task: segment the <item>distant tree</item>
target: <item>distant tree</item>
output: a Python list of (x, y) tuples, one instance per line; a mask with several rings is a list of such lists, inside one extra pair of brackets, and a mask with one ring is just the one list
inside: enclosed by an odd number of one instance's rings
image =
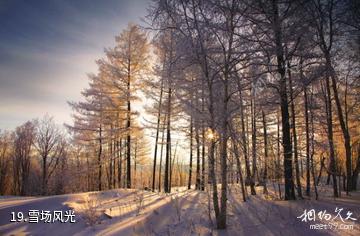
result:
[(34, 122), (29, 121), (16, 128), (14, 136), (14, 140), (13, 169), (13, 179), (14, 183), (13, 186), (13, 193), (16, 195), (20, 195), (25, 196), (28, 192), (30, 168), (32, 155), (32, 151), (34, 147), (34, 143), (36, 135), (36, 128)]
[(11, 156), (13, 151), (11, 134), (8, 132), (2, 132), (0, 129), (0, 195), (4, 195), (7, 191), (10, 186), (11, 182), (9, 178), (11, 173), (10, 173), (9, 169), (11, 164)]
[(34, 142), (36, 149), (40, 155), (42, 172), (42, 180), (41, 184), (42, 190), (42, 194), (45, 195), (48, 193), (48, 183), (50, 178), (59, 164), (61, 158), (65, 152), (66, 142), (60, 130), (56, 125), (52, 117), (45, 115), (42, 119), (36, 122), (36, 131), (35, 142)]

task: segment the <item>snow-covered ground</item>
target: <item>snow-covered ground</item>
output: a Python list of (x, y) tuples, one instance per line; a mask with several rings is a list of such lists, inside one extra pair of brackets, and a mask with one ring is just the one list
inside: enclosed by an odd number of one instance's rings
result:
[[(0, 235), (141, 235), (293, 235), (360, 235), (360, 192), (353, 193), (350, 197), (344, 196), (338, 199), (334, 199), (321, 192), (319, 201), (306, 199), (293, 201), (285, 201), (277, 200), (273, 192), (266, 196), (262, 194), (262, 187), (257, 189), (258, 195), (250, 197), (246, 202), (242, 201), (241, 193), (237, 186), (230, 186), (228, 202), (228, 230), (215, 230), (213, 225), (214, 217), (209, 211), (208, 193), (192, 190), (178, 189), (170, 194), (156, 193), (145, 191), (120, 189), (100, 192), (92, 192), (43, 197), (6, 197), (0, 199)], [(12, 216), (10, 212), (23, 212), (26, 219), (30, 210), (67, 211), (74, 210), (76, 223), (63, 223), (59, 222), (49, 223), (10, 222)], [(315, 210), (316, 216), (315, 221), (303, 222), (301, 216), (305, 210), (310, 211)], [(333, 229), (311, 229), (310, 224), (320, 224), (333, 225)], [(344, 208), (340, 212), (344, 222), (338, 217), (333, 220), (326, 220), (326, 214), (330, 214), (333, 218), (338, 214), (334, 211)], [(358, 220), (345, 220), (348, 211), (352, 212), (351, 218), (355, 218)], [(341, 225), (352, 225), (353, 229), (340, 229)]]

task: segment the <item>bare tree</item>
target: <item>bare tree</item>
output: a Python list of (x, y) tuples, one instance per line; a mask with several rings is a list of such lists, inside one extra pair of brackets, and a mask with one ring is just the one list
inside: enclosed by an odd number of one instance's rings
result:
[(60, 130), (54, 122), (52, 117), (46, 115), (39, 121), (37, 121), (36, 127), (36, 131), (35, 146), (39, 154), (41, 159), (42, 175), (42, 194), (45, 195), (48, 193), (48, 183), (51, 176), (53, 174), (59, 163), (60, 158), (63, 154), (65, 147), (65, 141), (62, 135)]
[(14, 194), (26, 195), (28, 192), (28, 183), (30, 171), (31, 159), (32, 158), (31, 154), (33, 146), (35, 139), (35, 126), (33, 122), (28, 121), (24, 124), (16, 128), (14, 142), (13, 167), (13, 172), (14, 184), (13, 188)]

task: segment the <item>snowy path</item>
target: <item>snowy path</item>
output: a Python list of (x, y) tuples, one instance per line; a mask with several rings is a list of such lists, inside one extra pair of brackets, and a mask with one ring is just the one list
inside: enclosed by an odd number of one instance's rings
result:
[(62, 195), (56, 196), (25, 199), (7, 200), (0, 200), (0, 235), (28, 235), (29, 231), (31, 235), (48, 235), (50, 231), (52, 235), (71, 235), (75, 233), (80, 229), (87, 226), (81, 221), (79, 215), (74, 218), (80, 222), (75, 224), (55, 222), (56, 223), (46, 223), (42, 222), (38, 223), (18, 222), (14, 223), (10, 223), (11, 216), (11, 212), (23, 212), (25, 217), (28, 218), (27, 215), (30, 210), (47, 210), (52, 212), (55, 211), (64, 211), (71, 209), (63, 203), (67, 201), (72, 201), (81, 198), (81, 194), (71, 194), (69, 195)]

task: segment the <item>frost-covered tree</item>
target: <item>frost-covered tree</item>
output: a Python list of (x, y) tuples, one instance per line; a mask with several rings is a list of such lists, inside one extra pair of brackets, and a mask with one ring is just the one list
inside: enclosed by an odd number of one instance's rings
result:
[(48, 193), (48, 183), (50, 178), (56, 169), (61, 160), (61, 158), (65, 152), (66, 142), (59, 128), (54, 122), (52, 117), (46, 115), (40, 120), (36, 121), (36, 135), (34, 144), (39, 155), (40, 156), (42, 172), (42, 194), (45, 195)]
[(140, 78), (142, 78), (142, 74), (149, 68), (148, 63), (149, 44), (145, 33), (137, 25), (129, 24), (127, 28), (116, 38), (116, 46), (112, 49), (107, 50), (107, 56), (112, 66), (116, 68), (122, 75), (116, 78), (121, 81), (126, 87), (121, 88), (125, 90), (127, 107), (126, 125), (127, 133), (126, 143), (127, 147), (126, 156), (127, 171), (126, 184), (127, 188), (131, 188), (131, 139), (132, 119), (133, 111), (131, 107), (132, 102), (137, 98), (137, 92), (141, 84)]

